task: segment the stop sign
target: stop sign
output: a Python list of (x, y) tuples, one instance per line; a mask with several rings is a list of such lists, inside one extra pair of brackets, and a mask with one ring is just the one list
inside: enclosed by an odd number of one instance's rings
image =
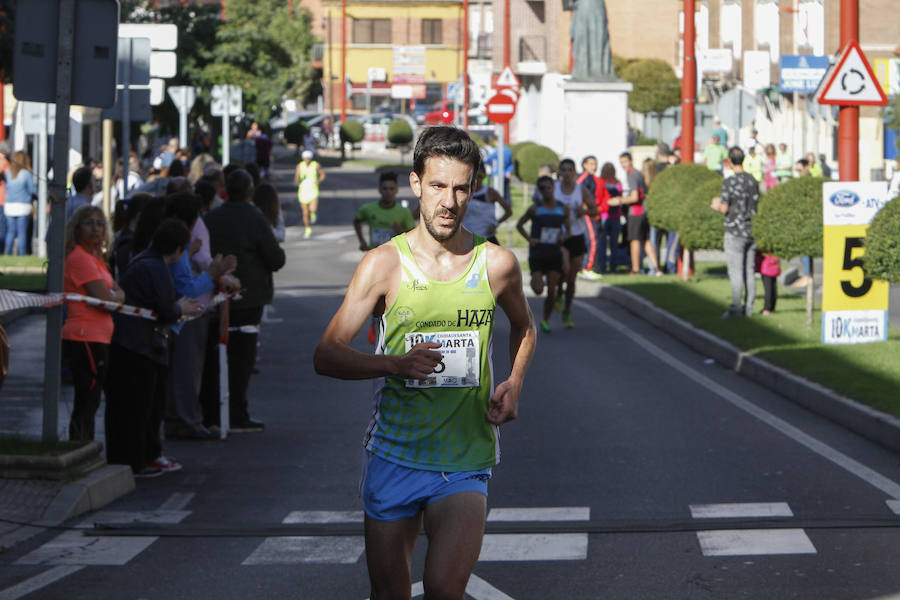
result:
[(508, 95), (499, 92), (489, 99), (486, 105), (486, 112), (487, 116), (492, 122), (500, 124), (506, 124), (511, 120), (515, 113), (516, 107), (516, 102)]

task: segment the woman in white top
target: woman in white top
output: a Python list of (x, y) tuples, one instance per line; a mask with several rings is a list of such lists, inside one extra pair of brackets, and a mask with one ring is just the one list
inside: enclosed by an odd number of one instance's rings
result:
[(569, 262), (563, 265), (563, 276), (565, 283), (565, 297), (562, 315), (564, 325), (568, 328), (574, 327), (571, 317), (570, 312), (575, 293), (577, 274), (581, 267), (587, 247), (585, 236), (587, 232), (584, 215), (588, 215), (592, 218), (596, 217), (597, 211), (596, 203), (587, 189), (576, 181), (576, 164), (571, 158), (565, 158), (559, 164), (559, 178), (556, 182), (554, 192), (556, 200), (567, 207), (571, 218), (571, 236), (563, 243), (569, 254)]

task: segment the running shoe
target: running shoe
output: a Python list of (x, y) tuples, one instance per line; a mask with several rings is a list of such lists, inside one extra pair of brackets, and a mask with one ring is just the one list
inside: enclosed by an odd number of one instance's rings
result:
[(317, 213), (315, 212), (311, 212), (310, 216), (311, 224), (316, 224), (317, 220)]
[(148, 466), (133, 475), (136, 478), (153, 478), (158, 477), (164, 474), (164, 471), (161, 469)]
[(562, 312), (562, 317), (563, 323), (566, 328), (573, 328), (574, 326), (570, 313), (564, 312), (563, 314)]
[(547, 321), (541, 320), (540, 323), (540, 327), (543, 332), (547, 333), (551, 332), (551, 327), (549, 323)]
[(579, 278), (589, 281), (600, 281), (603, 277), (599, 274), (592, 271), (593, 270), (583, 269), (579, 274)]
[(304, 239), (309, 239), (311, 236), (311, 227), (306, 227), (304, 231)]
[(147, 468), (154, 468), (159, 469), (163, 472), (172, 472), (182, 470), (182, 465), (171, 459), (164, 456), (161, 456), (149, 464)]

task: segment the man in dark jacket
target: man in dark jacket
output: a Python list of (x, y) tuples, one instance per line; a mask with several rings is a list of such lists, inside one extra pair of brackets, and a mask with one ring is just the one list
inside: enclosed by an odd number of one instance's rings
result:
[(231, 303), (228, 351), (230, 421), (231, 431), (261, 431), (265, 424), (251, 418), (248, 411), (247, 391), (256, 356), (258, 329), (264, 306), (272, 302), (273, 290), (272, 273), (285, 265), (285, 254), (279, 245), (265, 216), (252, 204), (253, 180), (247, 171), (239, 169), (229, 174), (226, 180), (227, 202), (206, 215), (205, 222), (210, 233), (211, 254), (234, 255), (237, 259), (237, 267), (234, 274), (242, 283), (244, 290), (241, 294), (242, 298)]

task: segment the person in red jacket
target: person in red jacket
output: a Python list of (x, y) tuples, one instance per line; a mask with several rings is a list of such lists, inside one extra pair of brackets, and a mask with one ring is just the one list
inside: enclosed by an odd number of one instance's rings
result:
[(575, 181), (582, 184), (594, 198), (597, 209), (597, 216), (593, 218), (586, 214), (582, 217), (585, 221), (587, 226), (587, 234), (586, 239), (588, 247), (584, 257), (583, 268), (578, 274), (579, 278), (587, 280), (598, 280), (603, 277), (595, 269), (599, 267), (597, 259), (599, 233), (598, 228), (602, 226), (600, 214), (608, 211), (609, 194), (604, 184), (596, 174), (598, 164), (596, 156), (588, 155), (582, 161), (582, 172)]

